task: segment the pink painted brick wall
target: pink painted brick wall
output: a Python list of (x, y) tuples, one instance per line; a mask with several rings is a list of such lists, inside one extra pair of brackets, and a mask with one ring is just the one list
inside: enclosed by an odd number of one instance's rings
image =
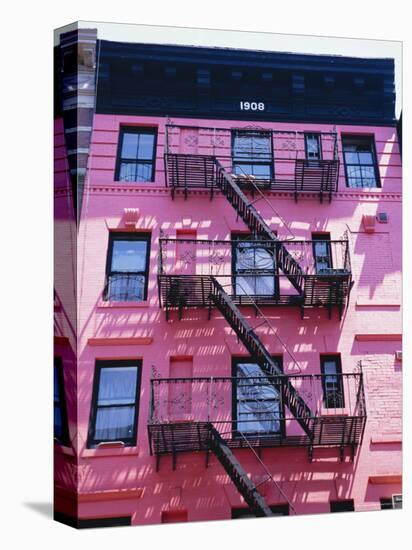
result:
[[(231, 357), (246, 354), (222, 317), (216, 311), (209, 322), (205, 310), (187, 310), (180, 322), (175, 316), (168, 324), (158, 302), (157, 273), (158, 240), (161, 228), (171, 239), (182, 229), (196, 231), (198, 239), (229, 239), (231, 232), (245, 229), (227, 200), (218, 194), (211, 203), (207, 192), (192, 193), (186, 201), (180, 195), (173, 201), (165, 185), (163, 157), (165, 120), (161, 118), (96, 115), (94, 121), (89, 169), (77, 244), (78, 286), (78, 382), (77, 431), (71, 424), (71, 434), (79, 454), (78, 488), (82, 492), (143, 488), (141, 498), (80, 503), (79, 510), (82, 517), (130, 514), (135, 524), (158, 523), (164, 510), (187, 509), (189, 520), (224, 519), (230, 517), (232, 507), (242, 506), (241, 498), (213, 456), (207, 469), (204, 455), (195, 453), (178, 456), (176, 472), (172, 470), (171, 457), (162, 458), (160, 472), (155, 472), (155, 458), (149, 455), (146, 423), (149, 405), (149, 382), (153, 365), (161, 377), (169, 376), (170, 357), (189, 356), (193, 362), (193, 376), (231, 375)], [(267, 193), (268, 200), (291, 227), (297, 239), (310, 239), (313, 231), (328, 231), (335, 240), (348, 231), (354, 283), (349, 306), (340, 322), (335, 311), (330, 321), (325, 310), (310, 310), (302, 321), (297, 308), (265, 308), (265, 313), (296, 357), (304, 373), (319, 373), (321, 353), (341, 353), (343, 372), (351, 373), (360, 359), (363, 363), (368, 417), (363, 443), (354, 461), (339, 462), (338, 449), (316, 449), (314, 462), (309, 464), (305, 449), (264, 449), (261, 457), (299, 513), (329, 512), (331, 500), (354, 498), (356, 510), (379, 509), (379, 499), (401, 491), (399, 483), (370, 484), (370, 476), (401, 475), (401, 364), (394, 359), (401, 342), (397, 340), (357, 341), (356, 334), (400, 335), (401, 331), (401, 166), (395, 128), (338, 126), (337, 133), (366, 133), (375, 135), (382, 189), (346, 189), (342, 163), (338, 192), (330, 203), (320, 204), (316, 197), (301, 198), (297, 204), (288, 193)], [(95, 359), (141, 358), (143, 362), (137, 447), (120, 450), (86, 449)], [(148, 299), (138, 307), (103, 307), (102, 301), (109, 230), (123, 228), (122, 219), (124, 208), (139, 208), (140, 214), (136, 230), (152, 232)], [(155, 182), (130, 184), (115, 182), (114, 175), (119, 129), (121, 124), (156, 126), (158, 130)], [(153, 339), (149, 345), (90, 346), (89, 338), (148, 337)], [(374, 233), (366, 234), (362, 224), (363, 214), (389, 213), (389, 224), (376, 224)], [(261, 123), (262, 128), (331, 131), (331, 125)], [(260, 467), (248, 451), (238, 451), (239, 458), (251, 477), (262, 475)], [(288, 235), (263, 201), (257, 205), (266, 222), (282, 236)], [(257, 331), (270, 352), (278, 355), (284, 351), (263, 327)], [(282, 497), (268, 487), (265, 497), (270, 505), (282, 502)], [(225, 127), (232, 125), (232, 121), (209, 121), (208, 126)], [(284, 372), (292, 374), (294, 366), (284, 354)], [(202, 125), (203, 121), (174, 119), (175, 123)], [(253, 324), (254, 315), (245, 310)], [(248, 126), (237, 121), (232, 126)]]

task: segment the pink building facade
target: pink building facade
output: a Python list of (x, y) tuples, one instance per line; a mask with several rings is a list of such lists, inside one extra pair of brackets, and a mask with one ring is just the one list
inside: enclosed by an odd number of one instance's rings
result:
[[(68, 103), (56, 117), (56, 265), (55, 342), (57, 433), (55, 440), (55, 518), (78, 527), (212, 520), (254, 516), (378, 510), (400, 506), (402, 490), (401, 217), (401, 160), (395, 121), (390, 106), (394, 70), (389, 60), (342, 59), (333, 70), (324, 68), (329, 59), (307, 55), (307, 69), (300, 66), (302, 56), (258, 53), (238, 51), (158, 46), (155, 55), (139, 45), (97, 41), (100, 76), (80, 111), (91, 123), (77, 124), (77, 165), (72, 168), (67, 137)], [(319, 97), (335, 111), (319, 111), (312, 99), (319, 84)], [(69, 175), (83, 181), (74, 206)], [(188, 109), (184, 97), (187, 92), (197, 96), (197, 108)], [(225, 80), (233, 104), (232, 115), (223, 98)], [(138, 93), (133, 97), (127, 85), (130, 70)], [(342, 94), (347, 78), (357, 94)], [(121, 51), (128, 55), (122, 65), (112, 62)], [(86, 55), (77, 73), (87, 75)], [(150, 88), (157, 77), (165, 84)], [(154, 62), (163, 72), (154, 74)]]

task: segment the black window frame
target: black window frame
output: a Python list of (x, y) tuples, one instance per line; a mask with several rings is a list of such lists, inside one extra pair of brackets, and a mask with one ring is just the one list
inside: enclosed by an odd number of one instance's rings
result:
[[(259, 277), (259, 275), (263, 277), (271, 275), (273, 271), (274, 287), (274, 294), (251, 294), (251, 296), (264, 299), (271, 298), (275, 299), (279, 298), (280, 293), (279, 282), (279, 270), (277, 256), (276, 243), (273, 243), (274, 258), (273, 259), (275, 266), (273, 270), (264, 270), (256, 269), (238, 271), (236, 266), (237, 260), (237, 249), (239, 245), (244, 242), (253, 241), (250, 234), (232, 233), (231, 238), (232, 243), (231, 258), (231, 265), (233, 296), (242, 299), (243, 294), (238, 294), (236, 290), (237, 286), (237, 277)], [(259, 245), (256, 243), (256, 249), (259, 249)], [(272, 246), (272, 242), (267, 244)]]
[[(304, 135), (305, 154), (305, 158), (307, 161), (317, 163), (323, 160), (322, 141), (322, 137), (321, 133), (317, 132), (305, 132)], [(316, 137), (318, 144), (318, 146), (319, 158), (309, 158), (308, 153), (309, 155), (308, 148), (308, 141), (307, 143), (309, 137)]]
[[(342, 154), (344, 163), (345, 175), (345, 181), (346, 187), (352, 189), (375, 188), (381, 188), (381, 182), (376, 150), (375, 136), (370, 134), (341, 134), (342, 148)], [(373, 164), (359, 164), (347, 163), (345, 152), (345, 140), (358, 140), (359, 144), (362, 141), (369, 141), (370, 147), (370, 153), (372, 154)], [(348, 166), (357, 167), (369, 167), (373, 166), (376, 185), (372, 187), (370, 186), (358, 185), (354, 186), (349, 184), (350, 177), (348, 174)], [(361, 174), (361, 181), (363, 180), (363, 176)]]
[(100, 528), (107, 527), (130, 526), (132, 525), (132, 517), (130, 516), (105, 517), (87, 518), (80, 518), (65, 514), (65, 513), (54, 511), (54, 520), (77, 529)]
[[(238, 439), (243, 437), (238, 430), (238, 423), (239, 421), (237, 411), (238, 400), (237, 391), (237, 381), (238, 375), (237, 370), (237, 366), (242, 363), (250, 363), (258, 365), (251, 357), (234, 356), (236, 357), (232, 357), (232, 377), (233, 381), (232, 386), (232, 439)], [(265, 433), (260, 431), (252, 432), (247, 432), (247, 437), (270, 438), (277, 437), (284, 438), (286, 434), (285, 417), (285, 403), (284, 401), (282, 387), (279, 388), (280, 404), (280, 411), (281, 417), (279, 421), (280, 426), (280, 430), (276, 432)], [(280, 369), (283, 373), (283, 355), (273, 355), (272, 358), (277, 362)]]
[[(320, 357), (320, 366), (322, 377), (323, 403), (323, 407), (326, 409), (341, 409), (345, 407), (345, 400), (343, 379), (342, 372), (342, 365), (341, 358), (340, 354), (322, 354)], [(333, 398), (328, 397), (328, 391), (326, 385), (327, 381), (326, 377), (329, 375), (325, 372), (325, 361), (334, 361), (336, 365), (336, 376), (338, 377), (338, 381), (340, 396), (340, 400), (333, 402)]]
[[(103, 294), (103, 301), (120, 301), (124, 302), (133, 301), (143, 301), (147, 300), (148, 290), (148, 284), (150, 263), (151, 243), (151, 233), (129, 232), (123, 232), (111, 231), (109, 234), (105, 274), (106, 272), (106, 282)], [(145, 268), (143, 271), (135, 271), (131, 272), (119, 271), (112, 271), (113, 248), (113, 244), (115, 240), (134, 241), (147, 241)], [(143, 296), (140, 300), (115, 300), (111, 298), (109, 294), (110, 290), (110, 278), (113, 276), (144, 276), (145, 280)]]
[[(125, 125), (120, 127), (116, 159), (115, 174), (115, 181), (120, 182), (133, 184), (134, 183), (143, 183), (153, 182), (155, 179), (156, 159), (157, 153), (158, 127), (134, 126), (129, 126)], [(145, 134), (154, 136), (153, 151), (152, 158), (149, 160), (145, 159), (145, 160), (122, 159), (122, 152), (124, 136), (126, 134)], [(120, 175), (122, 162), (125, 162), (138, 165), (139, 164), (151, 164), (151, 175), (150, 179), (144, 180), (137, 179), (135, 180), (121, 180)]]
[(384, 498), (380, 498), (380, 506), (381, 510), (392, 510), (394, 509), (393, 502), (392, 498), (386, 497)]
[[(250, 519), (257, 517), (252, 513), (248, 507), (234, 507), (231, 511), (231, 519)], [(274, 516), (290, 516), (290, 509), (289, 504), (285, 503), (286, 504), (280, 504), (269, 506), (269, 507), (272, 512)]]
[[(99, 408), (106, 408), (122, 406), (118, 404), (112, 405), (99, 406), (98, 403), (99, 392), (101, 373), (104, 368), (112, 368), (132, 366), (137, 368), (135, 401), (134, 405), (135, 409), (133, 432), (132, 436), (121, 440), (125, 447), (134, 447), (137, 443), (138, 423), (139, 419), (140, 397), (142, 370), (143, 361), (139, 359), (121, 359), (117, 360), (96, 360), (92, 392), (92, 397), (89, 421), (87, 448), (96, 448), (102, 443), (111, 443), (121, 441), (118, 439), (96, 439), (95, 433), (97, 414)], [(125, 404), (123, 406), (130, 406)]]
[(55, 356), (54, 359), (54, 371), (56, 375), (58, 386), (59, 399), (57, 400), (53, 397), (54, 408), (58, 406), (60, 413), (62, 432), (61, 436), (56, 434), (56, 427), (54, 423), (54, 440), (63, 446), (70, 446), (70, 440), (68, 424), (67, 404), (66, 400), (63, 367), (63, 362), (61, 357)]
[(330, 509), (331, 513), (348, 512), (350, 512), (355, 511), (354, 504), (354, 500), (352, 499), (344, 499), (346, 500), (342, 500), (330, 501)]
[(314, 263), (315, 273), (320, 275), (320, 271), (318, 267), (318, 262), (317, 258), (319, 257), (316, 250), (316, 242), (325, 242), (327, 247), (327, 256), (321, 256), (321, 258), (327, 258), (328, 262), (328, 269), (333, 269), (332, 251), (331, 242), (331, 235), (327, 231), (323, 233), (312, 233), (312, 247)]
[[(263, 182), (273, 180), (275, 172), (274, 164), (273, 135), (270, 130), (258, 129), (232, 129), (231, 134), (231, 149), (232, 169), (232, 173), (236, 175), (235, 166), (238, 165), (252, 165), (269, 166), (269, 170), (270, 174), (269, 178), (262, 178), (254, 176), (258, 182), (263, 180)], [(237, 136), (242, 135), (256, 136), (257, 138), (260, 133), (263, 137), (268, 137), (270, 141), (270, 160), (255, 160), (243, 158), (238, 159), (235, 155), (235, 140)]]

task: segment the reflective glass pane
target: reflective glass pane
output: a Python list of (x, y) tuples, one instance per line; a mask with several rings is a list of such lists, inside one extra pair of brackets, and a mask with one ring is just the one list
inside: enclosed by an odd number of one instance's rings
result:
[(138, 154), (137, 158), (140, 160), (152, 160), (154, 153), (154, 148), (155, 138), (154, 134), (139, 134), (138, 150)]
[(98, 399), (98, 405), (127, 404), (134, 403), (136, 397), (137, 367), (129, 366), (131, 367), (106, 367), (101, 369), (100, 376)]
[(57, 367), (54, 367), (54, 401), (59, 401), (60, 397), (59, 379), (58, 374)]
[(254, 295), (256, 286), (255, 281), (255, 276), (236, 276), (236, 295)]
[(233, 153), (234, 157), (239, 158), (247, 158), (251, 156), (252, 146), (252, 140), (250, 136), (246, 135), (236, 135), (234, 139), (233, 146)]
[(315, 254), (318, 256), (328, 256), (328, 247), (327, 242), (323, 241), (316, 241), (315, 244)]
[(142, 275), (126, 274), (128, 275), (117, 274), (109, 276), (108, 299), (114, 301), (140, 301), (144, 299), (145, 291), (145, 284), (146, 278)]
[(56, 405), (54, 405), (54, 433), (55, 437), (61, 437), (62, 435), (62, 420), (60, 406)]
[(359, 163), (361, 164), (372, 165), (374, 164), (372, 152), (360, 152), (358, 153)]
[(137, 271), (144, 271), (146, 267), (147, 241), (143, 240), (113, 240), (111, 271), (126, 271), (130, 272)]
[(336, 374), (337, 372), (337, 366), (336, 361), (331, 361), (333, 360), (329, 361), (324, 361), (323, 366), (323, 370), (325, 375), (332, 374)]
[(358, 154), (355, 152), (345, 152), (345, 160), (347, 164), (358, 164), (359, 162)]
[(271, 175), (271, 169), (270, 165), (262, 164), (256, 164), (252, 166), (252, 173), (256, 178), (263, 179), (270, 179)]
[(152, 177), (152, 164), (150, 163), (122, 162), (120, 166), (119, 177), (119, 181), (131, 182), (142, 181), (151, 181)]
[(252, 173), (252, 165), (250, 164), (234, 164), (233, 166), (233, 170), (234, 174), (241, 176), (244, 175), (251, 175)]
[(124, 133), (123, 136), (122, 149), (121, 154), (121, 158), (126, 159), (137, 159), (138, 150), (139, 134), (137, 133)]
[(100, 440), (120, 440), (130, 438), (133, 436), (133, 429), (135, 414), (135, 406), (129, 407), (117, 407), (101, 408), (97, 410), (95, 432), (95, 439)]

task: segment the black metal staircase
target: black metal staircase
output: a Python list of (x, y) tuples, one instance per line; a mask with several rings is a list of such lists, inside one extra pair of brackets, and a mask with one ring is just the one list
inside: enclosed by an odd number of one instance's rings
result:
[(269, 227), (258, 212), (250, 202), (235, 181), (226, 171), (217, 159), (215, 159), (216, 169), (216, 185), (227, 199), (251, 231), (255, 238), (275, 242), (274, 251), (276, 255), (276, 263), (286, 276), (296, 290), (303, 295), (304, 274), (302, 269), (299, 264), (291, 255), (283, 244), (279, 243), (276, 234)]
[[(219, 310), (253, 358), (259, 365), (264, 373), (269, 376), (283, 376), (282, 372), (273, 360), (270, 354), (260, 340), (257, 335), (223, 288), (214, 277), (211, 277), (212, 283), (212, 290), (210, 298), (213, 303)], [(313, 416), (312, 412), (293, 386), (287, 378), (282, 386), (282, 396), (285, 403), (302, 428), (310, 439), (313, 435)]]
[(271, 510), (258, 490), (241, 465), (213, 425), (209, 423), (209, 449), (213, 452), (236, 487), (239, 492), (243, 497), (252, 513), (257, 517), (265, 517), (272, 516)]

